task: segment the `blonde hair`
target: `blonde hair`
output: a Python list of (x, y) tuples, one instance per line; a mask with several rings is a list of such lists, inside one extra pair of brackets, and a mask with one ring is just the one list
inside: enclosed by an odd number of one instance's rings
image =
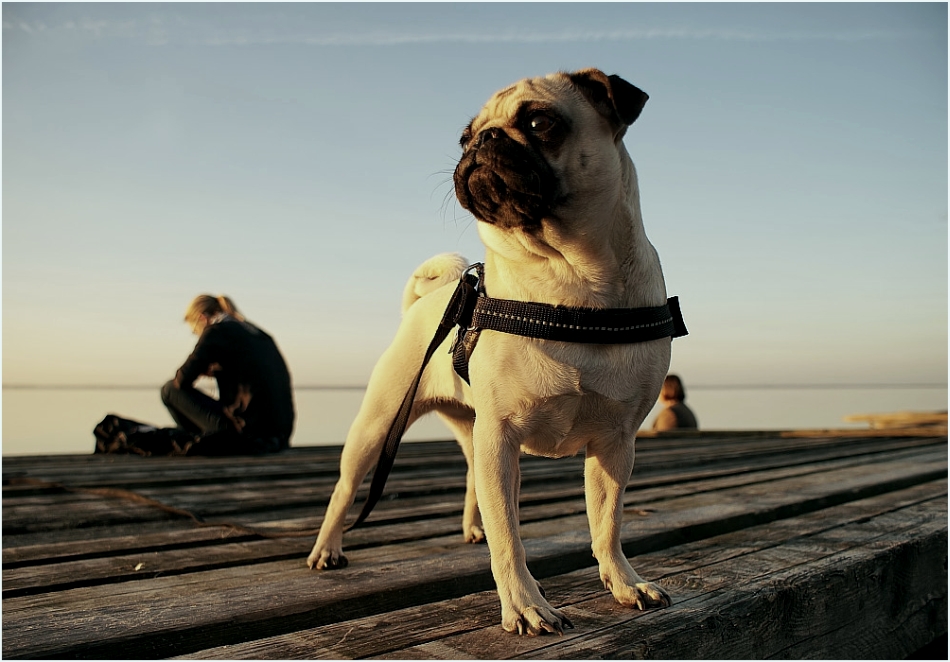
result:
[(244, 316), (239, 312), (231, 299), (225, 295), (214, 296), (206, 294), (196, 296), (186, 310), (184, 319), (187, 323), (192, 324), (197, 321), (201, 315), (212, 317), (218, 314), (224, 313), (240, 321), (244, 321)]

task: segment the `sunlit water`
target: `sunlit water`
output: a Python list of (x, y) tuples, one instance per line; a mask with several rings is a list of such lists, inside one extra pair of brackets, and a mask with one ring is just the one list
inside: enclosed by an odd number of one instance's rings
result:
[[(947, 387), (913, 388), (878, 387), (870, 388), (719, 388), (698, 386), (689, 389), (687, 402), (696, 413), (702, 428), (719, 430), (845, 428), (864, 428), (868, 424), (844, 422), (844, 417), (851, 414), (890, 413), (900, 411), (944, 411), (947, 407)], [(84, 388), (80, 389), (4, 388), (2, 394), (2, 455), (92, 452), (94, 446), (93, 427), (109, 413), (161, 426), (172, 426), (172, 421), (160, 400), (157, 387), (153, 389), (132, 389)], [(297, 422), (292, 446), (341, 444), (362, 400), (363, 391), (355, 389), (306, 389), (296, 391)], [(415, 424), (406, 434), (405, 441), (446, 439), (452, 437), (439, 419), (431, 414)], [(654, 408), (644, 425), (649, 428), (657, 412)]]

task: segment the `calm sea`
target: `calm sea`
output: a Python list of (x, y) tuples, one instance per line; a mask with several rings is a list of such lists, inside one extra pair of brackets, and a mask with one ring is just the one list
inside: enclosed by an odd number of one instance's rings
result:
[[(689, 387), (687, 402), (696, 412), (701, 428), (720, 430), (764, 430), (830, 428), (864, 428), (866, 424), (847, 423), (842, 419), (851, 414), (890, 413), (900, 411), (946, 411), (948, 387), (942, 386), (789, 387)], [(2, 393), (2, 455), (92, 452), (94, 445), (93, 429), (109, 412), (159, 426), (171, 426), (172, 422), (160, 400), (158, 388), (102, 387), (63, 388), (27, 387), (4, 387)], [(298, 417), (292, 446), (341, 444), (363, 398), (363, 389), (303, 388), (295, 393)], [(447, 439), (452, 437), (438, 418), (432, 415), (416, 423), (406, 434), (406, 441)], [(655, 408), (644, 425), (648, 428), (657, 412)]]

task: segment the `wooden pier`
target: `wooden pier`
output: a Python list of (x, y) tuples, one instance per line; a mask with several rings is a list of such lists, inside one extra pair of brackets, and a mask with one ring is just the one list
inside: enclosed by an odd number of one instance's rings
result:
[(502, 631), (486, 545), (463, 544), (460, 531), (465, 461), (454, 442), (402, 444), (385, 496), (367, 523), (345, 538), (349, 568), (326, 572), (309, 571), (305, 561), (337, 475), (340, 447), (301, 448), (264, 458), (150, 458), (119, 456), (44, 456), (3, 458), (3, 657), (8, 658), (258, 658), (398, 658), (402, 659), (605, 658), (901, 658), (947, 644), (947, 438), (945, 429), (796, 433), (698, 433), (639, 438), (636, 469), (625, 496), (624, 549), (641, 575), (662, 584), (674, 599), (671, 608), (646, 612), (623, 608), (602, 588), (590, 551), (583, 497), (582, 458), (557, 460), (523, 457), (522, 530), (530, 565), (553, 605), (565, 611), (576, 627), (561, 636), (519, 637)]

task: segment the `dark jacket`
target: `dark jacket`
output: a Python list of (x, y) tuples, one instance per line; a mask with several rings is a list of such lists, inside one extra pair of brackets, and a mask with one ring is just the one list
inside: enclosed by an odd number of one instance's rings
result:
[(658, 431), (680, 429), (697, 429), (698, 425), (697, 420), (693, 412), (682, 402), (677, 402), (662, 410), (658, 415), (653, 425), (653, 429)]
[(212, 375), (218, 382), (219, 402), (245, 424), (241, 434), (253, 437), (279, 437), (282, 447), (287, 448), (293, 430), (295, 415), (291, 379), (287, 366), (274, 341), (267, 333), (247, 322), (242, 322), (230, 317), (226, 317), (204, 329), (192, 353), (178, 371), (175, 382), (181, 387), (191, 387), (200, 375)]

